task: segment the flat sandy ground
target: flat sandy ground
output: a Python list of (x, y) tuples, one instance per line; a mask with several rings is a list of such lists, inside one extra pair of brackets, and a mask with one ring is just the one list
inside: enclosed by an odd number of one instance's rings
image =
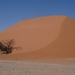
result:
[[(55, 63), (57, 64), (53, 63), (43, 63), (37, 62), (39, 63), (35, 62), (28, 62), (24, 61), (10, 60), (12, 61), (8, 60), (0, 60), (0, 75), (75, 75), (75, 64), (70, 64), (72, 63), (68, 64), (67, 65), (68, 61), (66, 64), (59, 63), (61, 64)], [(69, 60), (74, 60), (75, 62), (75, 59), (71, 59)]]

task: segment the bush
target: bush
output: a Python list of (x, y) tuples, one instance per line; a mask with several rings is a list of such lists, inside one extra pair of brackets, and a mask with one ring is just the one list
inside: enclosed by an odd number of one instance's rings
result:
[(20, 49), (20, 47), (14, 47), (15, 43), (14, 39), (10, 39), (12, 40), (7, 40), (0, 42), (0, 50), (4, 52), (5, 52), (5, 54), (13, 53), (11, 52), (15, 49), (19, 50), (17, 49)]

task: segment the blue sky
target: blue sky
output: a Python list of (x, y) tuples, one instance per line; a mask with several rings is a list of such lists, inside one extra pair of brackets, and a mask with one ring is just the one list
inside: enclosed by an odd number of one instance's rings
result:
[(75, 0), (0, 0), (0, 31), (1, 31), (22, 20), (29, 18), (34, 18), (42, 16), (46, 16), (59, 15), (65, 15), (75, 19)]

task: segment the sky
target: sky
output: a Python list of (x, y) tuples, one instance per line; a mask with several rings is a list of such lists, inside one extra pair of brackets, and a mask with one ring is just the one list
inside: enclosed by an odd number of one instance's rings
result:
[(44, 16), (50, 16), (59, 15), (63, 15), (68, 16), (74, 19), (75, 19), (75, 0), (0, 0), (0, 32), (13, 25), (22, 20), (30, 18), (34, 18)]

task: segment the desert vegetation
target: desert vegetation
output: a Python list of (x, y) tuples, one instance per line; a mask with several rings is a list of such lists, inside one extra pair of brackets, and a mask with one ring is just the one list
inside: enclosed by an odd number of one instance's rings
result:
[(18, 47), (15, 47), (15, 43), (14, 39), (10, 39), (12, 40), (7, 40), (0, 42), (0, 50), (3, 54), (7, 54), (12, 53), (12, 52), (15, 48), (17, 50), (22, 48)]

